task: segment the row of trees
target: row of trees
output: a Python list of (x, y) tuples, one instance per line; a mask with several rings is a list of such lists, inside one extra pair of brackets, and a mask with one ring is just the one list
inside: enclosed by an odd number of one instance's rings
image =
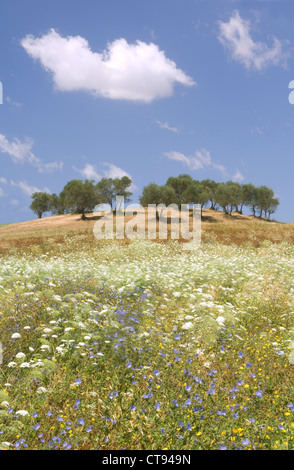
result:
[[(262, 215), (268, 218), (273, 214), (279, 204), (279, 200), (274, 195), (274, 191), (266, 186), (255, 186), (251, 184), (242, 184), (231, 181), (218, 183), (210, 179), (206, 179), (201, 181), (195, 180), (188, 174), (182, 174), (176, 177), (169, 177), (165, 184), (161, 186), (153, 182), (144, 187), (140, 199), (140, 203), (144, 208), (151, 204), (163, 204), (167, 206), (171, 204), (201, 204), (201, 209), (206, 205), (215, 210), (219, 208), (223, 209), (226, 215), (235, 211), (242, 214), (245, 206), (251, 210), (254, 216), (258, 215), (261, 219)], [(54, 215), (70, 213), (79, 213), (84, 220), (86, 212), (92, 212), (97, 204), (108, 204), (114, 209), (117, 196), (123, 196), (126, 204), (130, 201), (132, 180), (127, 175), (120, 178), (103, 178), (96, 184), (91, 180), (72, 180), (67, 183), (59, 195), (37, 192), (32, 195), (32, 203), (30, 207), (41, 219), (44, 212), (50, 212)]]
[(215, 210), (219, 207), (223, 209), (225, 213), (231, 215), (234, 210), (242, 215), (244, 206), (251, 209), (254, 216), (259, 215), (260, 219), (263, 215), (268, 218), (274, 213), (279, 203), (278, 198), (274, 197), (274, 191), (270, 188), (266, 186), (257, 187), (252, 184), (242, 184), (231, 181), (218, 183), (210, 179), (206, 179), (201, 181), (193, 180), (191, 176), (186, 174), (182, 174), (177, 177), (170, 177), (164, 185), (160, 186), (155, 183), (152, 183), (144, 187), (140, 200), (140, 204), (145, 207), (149, 204), (163, 204), (168, 205), (172, 203), (181, 204), (201, 204), (201, 210), (204, 206), (209, 204), (211, 209)]
[(133, 181), (126, 175), (121, 178), (103, 178), (96, 184), (91, 180), (86, 179), (85, 181), (75, 179), (68, 182), (59, 195), (55, 194), (50, 194), (43, 192), (36, 192), (32, 194), (32, 202), (30, 208), (41, 218), (44, 212), (51, 212), (52, 215), (58, 215), (70, 213), (74, 213), (81, 214), (82, 219), (85, 219), (85, 214), (94, 210), (95, 205), (107, 203), (113, 208), (117, 196), (123, 196), (125, 201), (129, 202), (132, 194), (129, 189)]

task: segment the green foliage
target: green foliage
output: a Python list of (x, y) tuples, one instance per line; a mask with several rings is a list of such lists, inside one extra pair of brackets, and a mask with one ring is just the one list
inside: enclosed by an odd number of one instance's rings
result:
[(51, 195), (45, 192), (36, 192), (32, 194), (32, 202), (30, 206), (30, 209), (37, 214), (40, 219), (44, 213), (50, 211)]
[(95, 206), (99, 201), (97, 191), (95, 187), (94, 182), (86, 179), (85, 181), (75, 179), (67, 183), (62, 192), (61, 198), (64, 202), (64, 206), (69, 210), (74, 213), (81, 214), (83, 219), (85, 218), (85, 213), (93, 210)]
[(55, 193), (51, 195), (41, 192), (37, 192), (32, 195), (33, 200), (30, 208), (41, 218), (44, 212), (50, 211), (52, 215), (59, 215), (69, 213), (75, 213), (80, 214), (84, 220), (86, 212), (91, 212), (99, 204), (109, 204), (113, 207), (118, 196), (124, 197), (124, 202), (129, 202), (132, 194), (130, 190), (133, 181), (126, 175), (120, 178), (102, 178), (95, 186), (94, 181), (87, 180), (83, 181), (78, 179), (70, 180), (64, 187), (59, 196)]
[(143, 207), (147, 207), (149, 204), (153, 204), (157, 205), (161, 203), (162, 192), (161, 188), (158, 184), (154, 183), (150, 183), (150, 184), (144, 187), (140, 199), (140, 203)]
[(166, 185), (170, 186), (174, 189), (176, 194), (176, 198), (173, 202), (173, 203), (180, 204), (185, 204), (186, 203), (185, 198), (183, 195), (187, 188), (193, 181), (192, 177), (190, 175), (186, 174), (181, 174), (177, 177), (169, 177), (166, 183)]
[[(275, 198), (273, 190), (265, 186), (257, 187), (252, 184), (241, 184), (233, 181), (221, 182), (220, 183), (207, 179), (201, 181), (193, 180), (191, 176), (183, 174), (176, 177), (169, 177), (165, 185), (161, 186), (155, 183), (151, 183), (143, 188), (142, 194), (140, 198), (140, 204), (146, 207), (149, 204), (163, 204), (167, 205), (176, 203), (179, 207), (182, 204), (200, 204), (202, 209), (209, 201), (211, 204), (210, 208), (215, 209), (219, 206), (224, 210), (225, 214), (231, 214), (236, 211), (242, 214), (244, 206), (251, 207), (254, 216), (259, 208), (261, 218), (263, 212), (268, 219), (272, 213), (274, 213), (279, 204), (279, 200)], [(171, 190), (167, 191), (168, 186)]]
[(123, 196), (125, 203), (130, 201), (130, 197), (132, 193), (129, 189), (132, 183), (132, 181), (128, 176), (124, 176), (120, 178), (103, 178), (97, 183), (96, 187), (99, 198), (101, 203), (109, 204), (112, 209), (115, 205), (116, 201), (116, 197)]

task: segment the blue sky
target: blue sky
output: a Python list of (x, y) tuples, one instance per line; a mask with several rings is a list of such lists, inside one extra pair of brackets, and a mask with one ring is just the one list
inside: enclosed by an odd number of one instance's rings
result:
[(168, 177), (188, 172), (195, 179), (231, 180), (272, 187), (281, 204), (273, 218), (285, 222), (294, 222), (294, 159), (294, 105), (289, 102), (289, 84), (294, 78), (294, 4), (292, 0), (134, 0), (49, 0), (11, 0), (2, 2), (0, 20), (0, 79), (3, 86), (3, 102), (0, 106), (0, 224), (29, 220), (36, 217), (29, 208), (33, 191), (45, 191), (58, 194), (69, 180), (129, 175), (134, 183), (133, 202), (137, 202), (143, 187), (151, 182), (164, 184)]

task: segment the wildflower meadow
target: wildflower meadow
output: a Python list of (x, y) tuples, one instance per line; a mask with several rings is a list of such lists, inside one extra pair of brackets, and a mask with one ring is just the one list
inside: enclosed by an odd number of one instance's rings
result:
[(2, 254), (0, 265), (0, 337), (1, 344), (0, 387), (0, 449), (21, 450), (110, 450), (173, 450), (255, 450), (294, 449), (294, 249), (292, 244), (263, 242), (257, 247), (204, 243), (195, 251), (185, 251), (179, 242), (156, 243), (148, 240), (135, 240), (128, 243), (114, 240), (94, 241), (90, 247), (77, 237), (68, 236), (63, 246), (53, 246), (47, 251)]

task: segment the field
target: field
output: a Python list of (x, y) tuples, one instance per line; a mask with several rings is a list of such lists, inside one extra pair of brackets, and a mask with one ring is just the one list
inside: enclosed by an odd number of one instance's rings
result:
[(294, 268), (294, 225), (265, 221), (237, 215), (225, 218), (222, 213), (206, 210), (204, 214), (202, 243), (196, 251), (185, 251), (181, 242), (95, 240), (92, 231), (94, 220), (80, 221), (77, 216), (62, 216), (0, 227), (0, 338), (3, 358), (0, 368), (0, 449), (71, 449), (128, 450), (175, 449), (179, 450), (240, 449), (294, 449)]

